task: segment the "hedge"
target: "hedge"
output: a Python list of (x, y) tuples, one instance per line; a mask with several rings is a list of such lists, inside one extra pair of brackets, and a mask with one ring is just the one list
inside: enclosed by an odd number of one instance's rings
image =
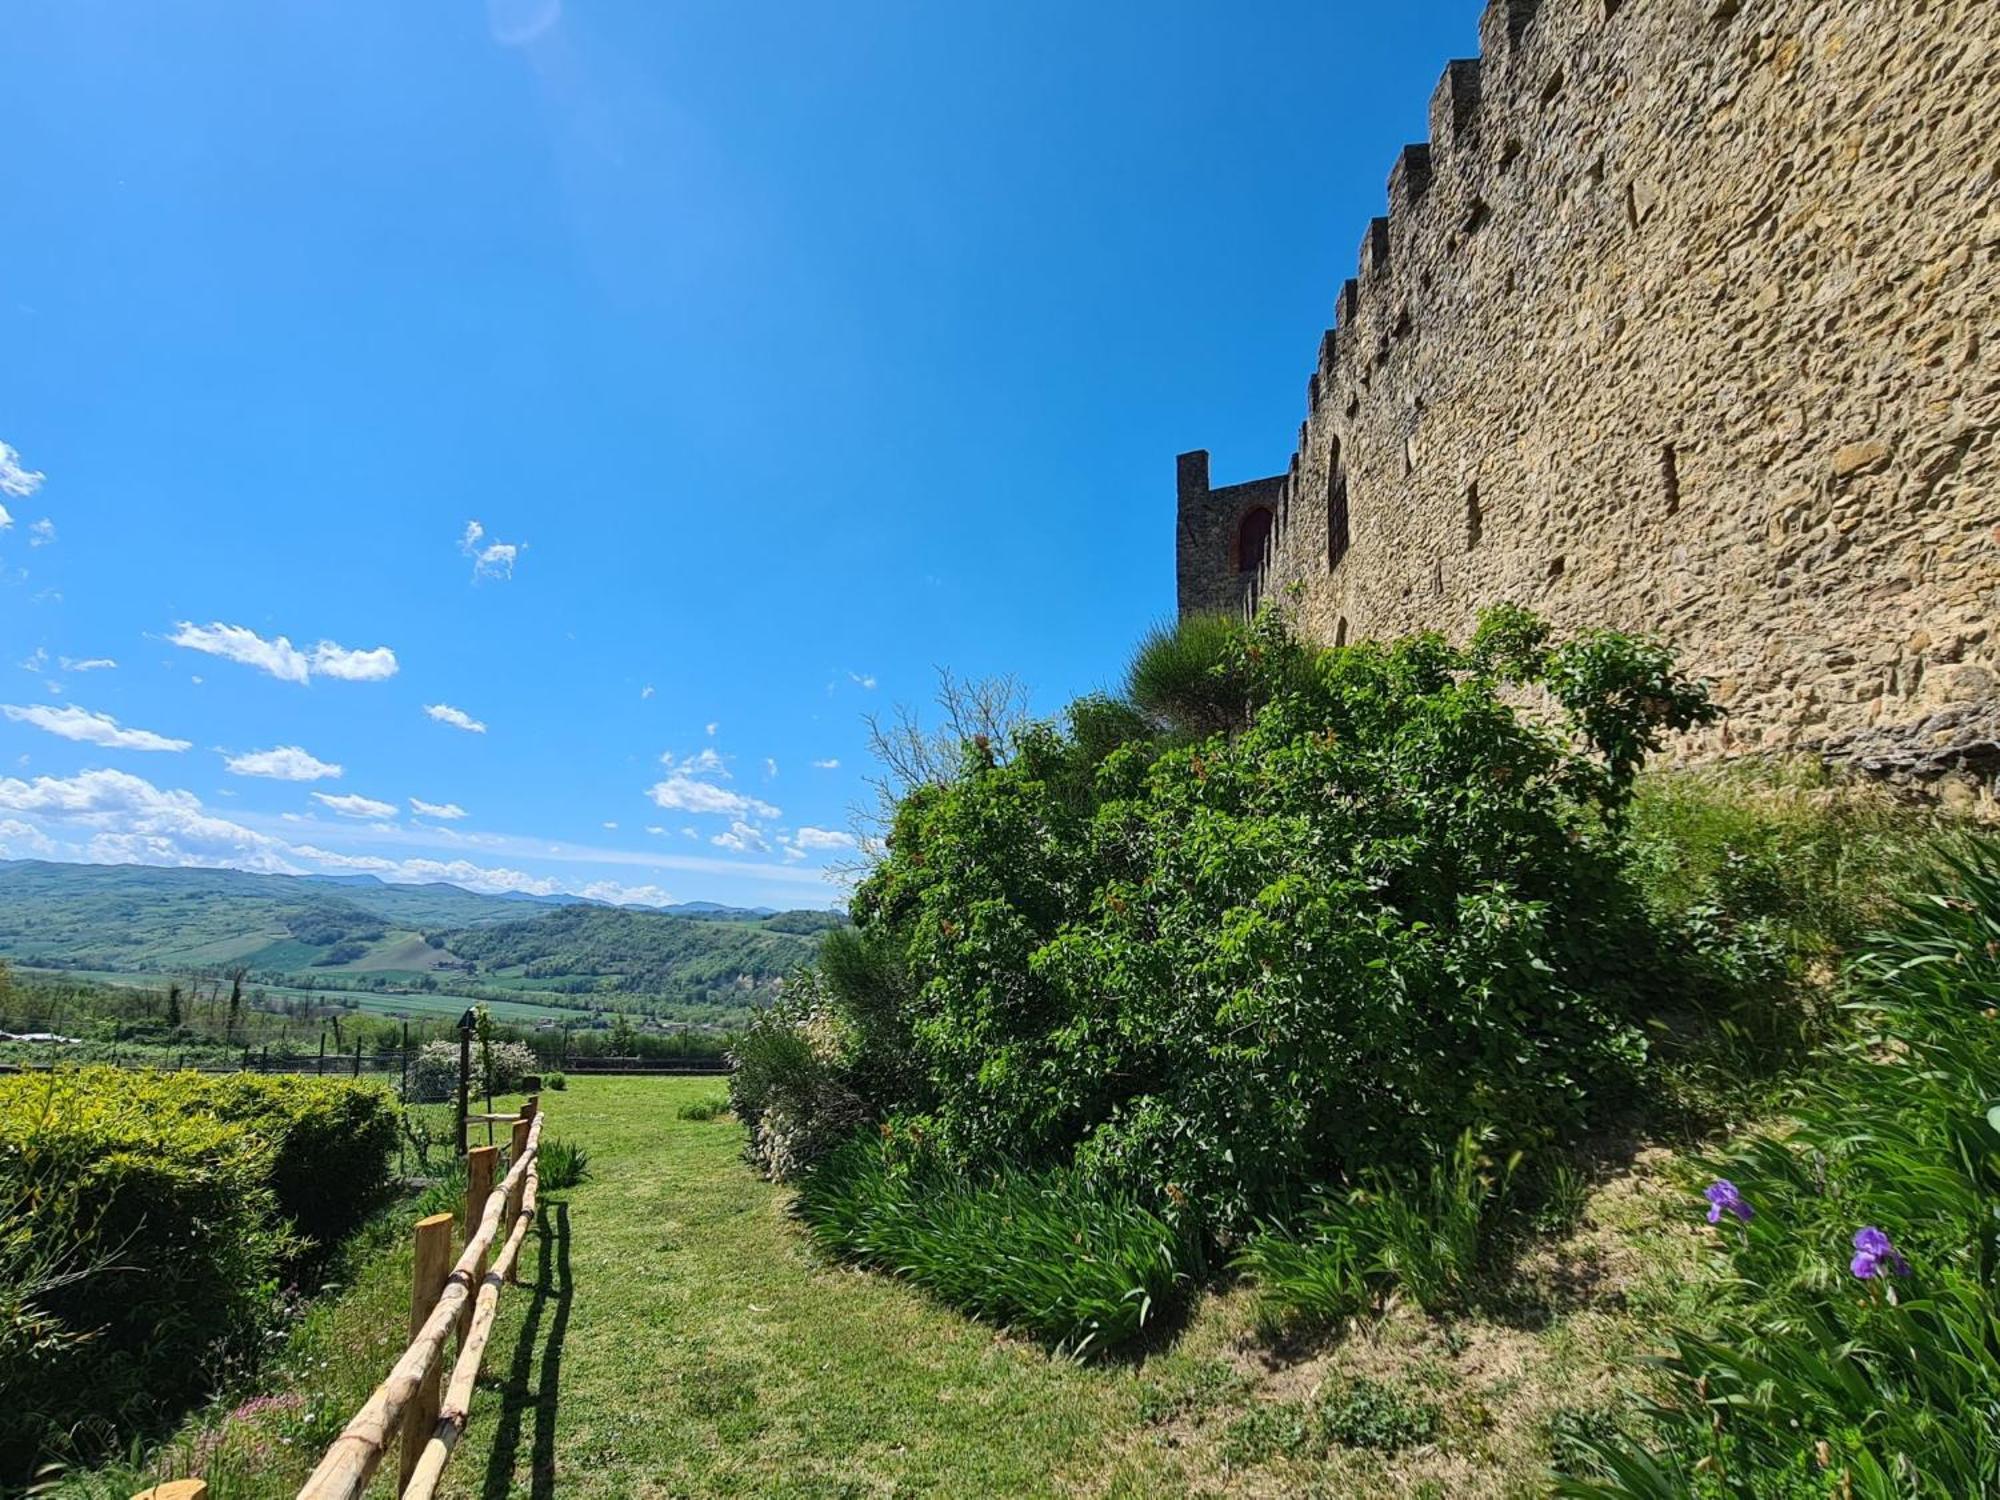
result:
[(388, 1187), (395, 1112), (387, 1094), (376, 1086), (303, 1078), (209, 1077), (86, 1068), (0, 1078), (0, 1488), (50, 1457), (81, 1456), (123, 1436), (119, 1431), (203, 1394), (235, 1364), (253, 1358), (288, 1277), (355, 1226)]

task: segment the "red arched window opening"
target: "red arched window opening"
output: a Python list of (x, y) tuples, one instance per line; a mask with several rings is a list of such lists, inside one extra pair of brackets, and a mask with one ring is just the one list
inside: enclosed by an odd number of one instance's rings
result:
[(1270, 509), (1260, 506), (1248, 511), (1241, 520), (1237, 537), (1237, 570), (1242, 573), (1252, 573), (1259, 569), (1268, 555), (1275, 516)]

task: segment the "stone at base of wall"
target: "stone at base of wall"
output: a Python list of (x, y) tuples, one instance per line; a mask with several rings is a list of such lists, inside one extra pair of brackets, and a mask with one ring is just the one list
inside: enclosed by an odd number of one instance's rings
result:
[(1938, 802), (1948, 811), (1988, 822), (2000, 822), (2000, 701), (1952, 705), (1923, 718), (1894, 725), (1869, 727), (1808, 747), (1831, 765), (1850, 767), (1898, 789)]

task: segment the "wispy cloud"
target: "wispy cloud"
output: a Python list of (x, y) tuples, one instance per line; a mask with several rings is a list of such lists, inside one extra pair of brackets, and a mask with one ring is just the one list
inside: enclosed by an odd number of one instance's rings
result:
[(0, 441), (0, 493), (19, 498), (29, 498), (40, 488), (46, 476), (41, 472), (27, 469), (21, 460), (18, 451), (4, 441)]
[(487, 725), (454, 706), (442, 703), (425, 705), (424, 712), (432, 719), (463, 731), (482, 734), (487, 732)]
[(33, 522), (29, 528), (30, 547), (37, 548), (54, 543), (57, 539), (56, 529), (52, 520), (46, 517)]
[(740, 817), (746, 814), (767, 818), (781, 817), (780, 809), (768, 803), (715, 784), (677, 772), (651, 786), (648, 794), (657, 805), (666, 809), (697, 813)]
[(719, 722), (712, 722), (706, 723), (705, 730), (706, 734), (710, 737), (714, 737), (719, 731)]
[(825, 758), (811, 761), (812, 766), (817, 769), (828, 770), (835, 770), (840, 768), (841, 763), (838, 758)]
[(85, 673), (98, 670), (116, 669), (118, 663), (114, 659), (100, 658), (74, 659), (63, 657), (58, 660), (63, 671), (75, 673)]
[(779, 774), (778, 762), (772, 757), (766, 757), (764, 763), (766, 776), (770, 778), (776, 778)]
[(467, 522), (459, 543), (459, 552), (473, 561), (472, 575), (474, 579), (511, 579), (519, 553), (527, 548), (525, 543), (510, 543), (486, 539), (485, 527), (477, 520)]
[(24, 723), (69, 740), (122, 750), (179, 752), (189, 749), (191, 742), (167, 737), (145, 730), (122, 727), (112, 716), (86, 710), (78, 706), (19, 705), (0, 705), (0, 710), (8, 719)]
[(851, 681), (865, 690), (874, 690), (877, 686), (877, 679), (871, 674), (858, 673), (852, 671), (848, 673)]
[(234, 775), (298, 782), (340, 778), (343, 774), (342, 765), (322, 761), (299, 746), (282, 746), (225, 758), (225, 769)]
[(202, 627), (183, 620), (168, 639), (171, 644), (255, 668), (283, 680), (304, 685), (315, 673), (347, 681), (380, 681), (396, 675), (398, 664), (394, 651), (385, 645), (365, 650), (347, 648), (323, 639), (309, 653), (294, 647), (287, 636), (266, 639), (247, 627), (217, 622)]
[(741, 853), (770, 853), (770, 846), (757, 827), (739, 819), (732, 822), (726, 832), (714, 835), (710, 839), (710, 844)]
[(708, 776), (731, 779), (724, 758), (712, 747), (705, 747), (696, 755), (683, 758), (676, 757), (672, 752), (663, 752), (659, 758), (661, 766), (691, 776)]
[(396, 675), (399, 665), (393, 651), (385, 645), (366, 650), (344, 648), (333, 642), (321, 641), (314, 649), (311, 666), (316, 673), (341, 680), (354, 681), (380, 681)]
[(640, 694), (641, 700), (651, 699), (655, 694), (655, 690), (652, 685), (648, 684), (642, 687)]
[(412, 809), (419, 815), (438, 820), (449, 821), (461, 819), (467, 816), (466, 810), (454, 803), (433, 803), (412, 796), (409, 800)]
[(821, 851), (852, 849), (857, 848), (857, 840), (851, 833), (808, 826), (798, 828), (793, 841), (804, 850)]
[(333, 811), (343, 816), (357, 818), (390, 819), (397, 815), (398, 809), (392, 804), (354, 794), (333, 794), (313, 792), (312, 797)]

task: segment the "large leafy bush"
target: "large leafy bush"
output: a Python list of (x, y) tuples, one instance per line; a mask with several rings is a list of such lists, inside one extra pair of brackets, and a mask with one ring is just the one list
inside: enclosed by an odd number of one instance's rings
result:
[(198, 1394), (236, 1361), (250, 1356), (271, 1316), (282, 1279), (303, 1266), (316, 1247), (350, 1230), (386, 1185), (395, 1122), (386, 1094), (372, 1086), (299, 1078), (211, 1078), (90, 1068), (0, 1078), (0, 1309), (0, 1482), (19, 1475), (40, 1451), (85, 1451), (110, 1439), (121, 1420), (140, 1420)]
[(1652, 644), (1600, 631), (1557, 644), (1531, 615), (1502, 609), (1460, 650), (1434, 635), (1325, 650), (1298, 641), (1273, 612), (1250, 624), (1206, 618), (1150, 640), (1133, 667), (1129, 699), (1084, 698), (1062, 720), (965, 738), (955, 769), (927, 760), (895, 807), (879, 860), (855, 893), (853, 930), (832, 935), (816, 971), (738, 1045), (734, 1102), (766, 1167), (783, 1176), (806, 1169), (868, 1118), (918, 1133), (934, 1159), (971, 1180), (1055, 1169), (1166, 1216), (1189, 1242), (1226, 1242), (1380, 1173), (1418, 1181), (1472, 1132), (1500, 1131), (1503, 1153), (1571, 1137), (1629, 1096), (1646, 1063), (1646, 1022), (1661, 999), (1662, 944), (1621, 874), (1620, 835), (1638, 766), (1665, 734), (1712, 718), (1706, 697)]

